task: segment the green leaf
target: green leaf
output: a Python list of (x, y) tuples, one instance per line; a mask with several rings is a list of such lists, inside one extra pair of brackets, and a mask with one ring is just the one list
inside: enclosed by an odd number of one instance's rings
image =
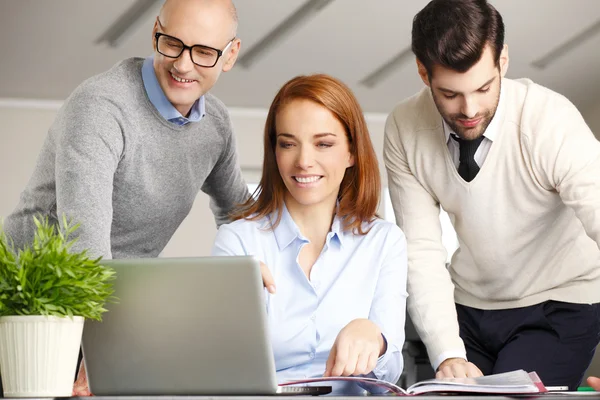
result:
[(13, 241), (6, 235), (0, 220), (0, 316), (13, 315), (51, 315), (67, 317), (80, 316), (90, 319), (101, 320), (102, 313), (106, 312), (105, 303), (118, 301), (113, 295), (112, 281), (116, 278), (114, 270), (101, 265), (101, 258), (89, 259), (86, 251), (76, 253), (69, 250), (77, 238), (72, 238), (80, 224), (74, 224), (63, 215), (60, 225), (46, 217), (33, 217), (36, 229), (33, 243), (17, 252), (14, 249)]

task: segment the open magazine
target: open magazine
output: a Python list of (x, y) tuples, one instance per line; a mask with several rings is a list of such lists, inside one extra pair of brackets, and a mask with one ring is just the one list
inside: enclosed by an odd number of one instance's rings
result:
[(321, 377), (290, 381), (280, 384), (280, 386), (298, 385), (308, 383), (334, 381), (354, 381), (366, 387), (371, 386), (381, 389), (386, 389), (390, 392), (399, 395), (415, 395), (439, 392), (474, 393), (515, 394), (540, 393), (547, 391), (538, 376), (535, 372), (528, 373), (522, 369), (510, 372), (473, 378), (446, 378), (426, 380), (417, 383), (406, 389), (385, 381), (373, 378), (357, 377)]

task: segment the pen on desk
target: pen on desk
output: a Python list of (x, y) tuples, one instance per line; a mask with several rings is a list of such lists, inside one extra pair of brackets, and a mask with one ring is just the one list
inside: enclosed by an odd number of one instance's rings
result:
[(585, 386), (581, 386), (583, 387), (579, 387), (578, 386), (577, 391), (582, 391), (586, 392), (589, 391), (593, 391), (591, 392), (595, 391), (595, 389), (591, 387)]

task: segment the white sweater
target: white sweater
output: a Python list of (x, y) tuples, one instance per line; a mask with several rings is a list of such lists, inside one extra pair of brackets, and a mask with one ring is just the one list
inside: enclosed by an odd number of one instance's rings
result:
[[(504, 107), (497, 137), (477, 176), (469, 183), (462, 179), (453, 163), (445, 140), (441, 118), (428, 88), (399, 104), (388, 118), (385, 133), (384, 157), (389, 179), (390, 193), (397, 222), (406, 235), (408, 243), (408, 309), (419, 334), (427, 347), (430, 359), (436, 366), (443, 354), (465, 350), (460, 338), (454, 302), (479, 309), (504, 309), (528, 306), (550, 300), (583, 303), (600, 303), (600, 145), (575, 107), (564, 97), (528, 80), (517, 81), (502, 79)], [(445, 268), (446, 252), (442, 245), (439, 212), (440, 205), (448, 212), (458, 236), (460, 248), (454, 255), (449, 269)]]

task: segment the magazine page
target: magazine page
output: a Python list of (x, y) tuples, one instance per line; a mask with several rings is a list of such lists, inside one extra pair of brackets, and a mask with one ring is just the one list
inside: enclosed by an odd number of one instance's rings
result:
[(535, 373), (530, 374), (523, 370), (517, 370), (509, 372), (472, 378), (446, 378), (426, 380), (415, 384), (408, 388), (407, 392), (411, 394), (417, 394), (435, 392), (455, 392), (500, 393), (538, 393), (546, 390)]
[(522, 369), (510, 372), (473, 378), (446, 378), (426, 380), (417, 383), (405, 390), (398, 386), (389, 382), (373, 378), (361, 377), (320, 377), (289, 381), (279, 385), (286, 386), (329, 381), (353, 381), (357, 383), (382, 389), (386, 389), (391, 393), (398, 395), (416, 395), (428, 393), (443, 392), (491, 393), (506, 394), (516, 394), (539, 393), (547, 391), (535, 372), (528, 373)]
[(374, 378), (360, 377), (348, 376), (350, 377), (320, 377), (289, 381), (279, 384), (279, 386), (287, 386), (318, 382), (345, 381), (353, 381), (357, 383), (375, 387), (382, 389), (387, 389), (389, 392), (400, 395), (407, 395), (406, 391), (400, 387), (392, 383)]

